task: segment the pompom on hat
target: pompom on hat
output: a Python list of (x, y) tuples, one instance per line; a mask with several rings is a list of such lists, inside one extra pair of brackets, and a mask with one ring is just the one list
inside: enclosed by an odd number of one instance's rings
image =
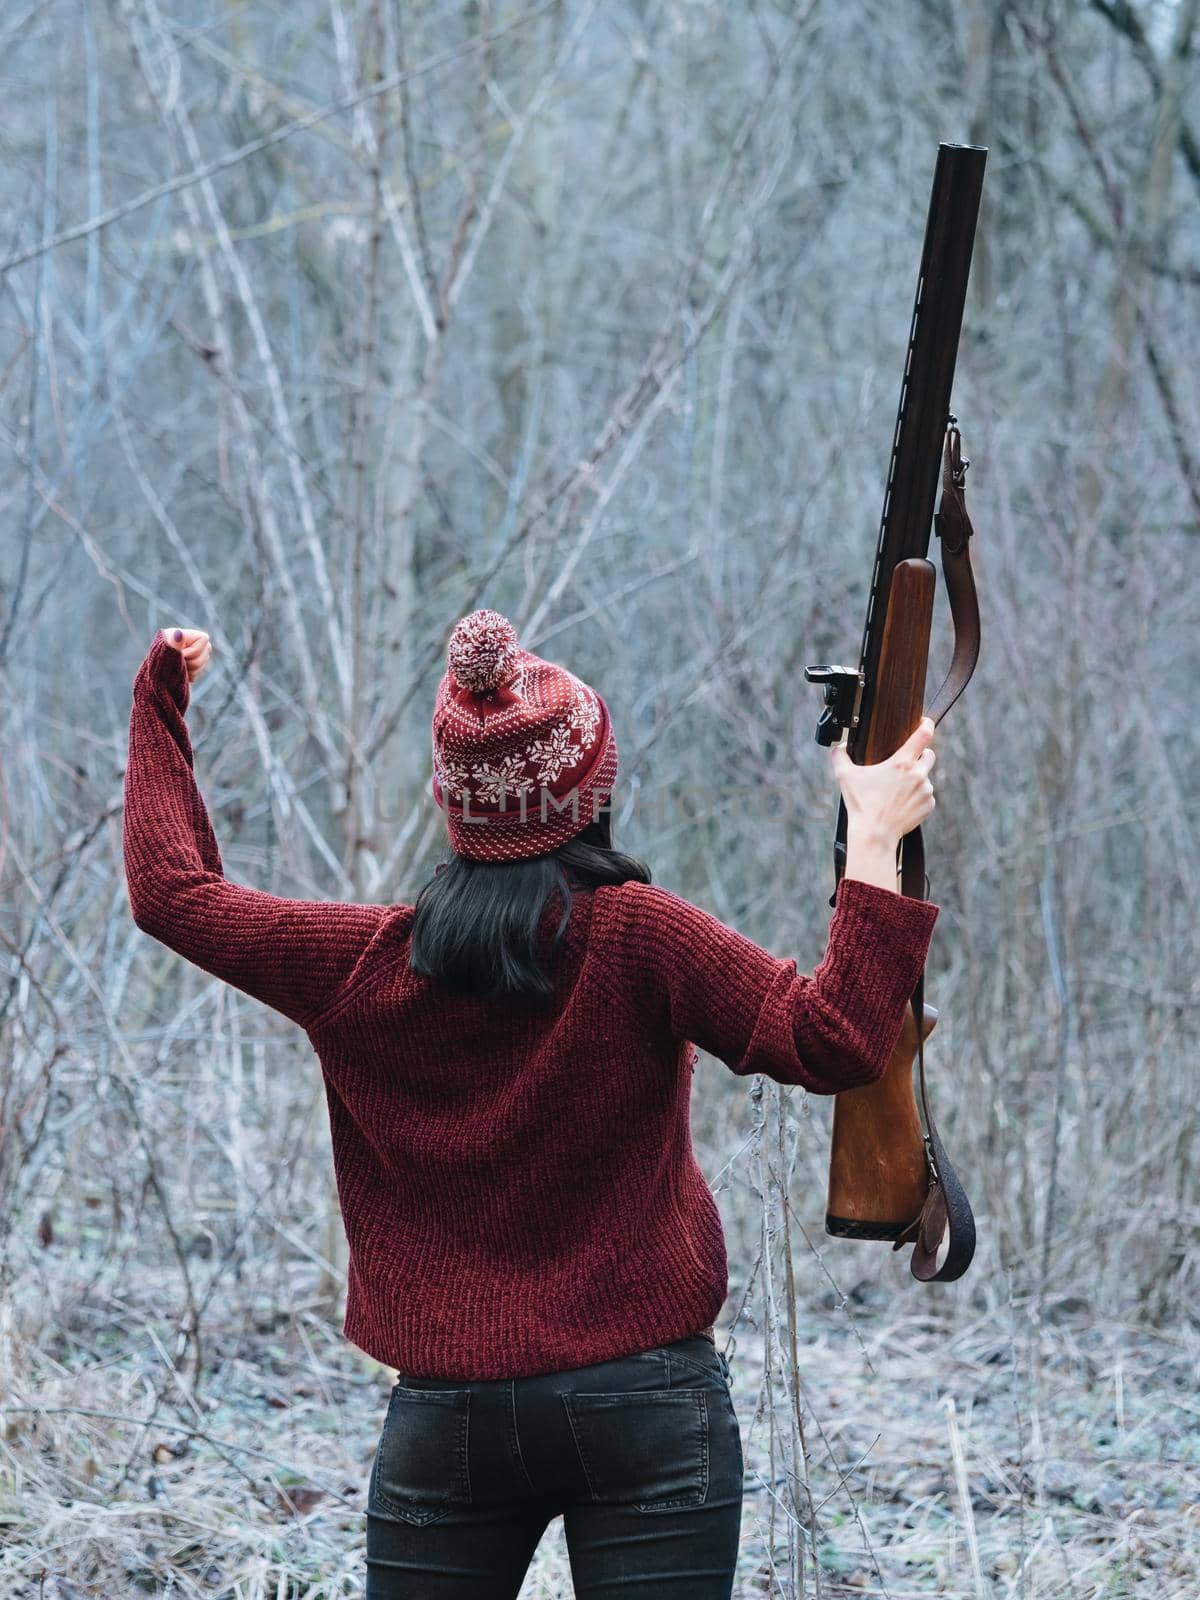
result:
[(462, 856), (481, 861), (520, 860), (547, 853), (576, 835), (608, 806), (618, 769), (617, 748), (607, 707), (597, 692), (569, 671), (522, 648), (510, 620), (494, 610), (480, 609), (458, 620), (449, 636), (446, 671), (438, 686), (433, 719), (433, 795), (446, 814), (451, 846)]

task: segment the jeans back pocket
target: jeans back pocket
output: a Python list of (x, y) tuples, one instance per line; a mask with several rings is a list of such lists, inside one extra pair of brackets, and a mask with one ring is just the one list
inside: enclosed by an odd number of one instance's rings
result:
[(466, 1388), (440, 1390), (409, 1388), (398, 1383), (393, 1387), (368, 1486), (368, 1509), (421, 1526), (445, 1515), (453, 1506), (471, 1503), (471, 1491), (468, 1458), (470, 1391)]
[(604, 1393), (565, 1392), (561, 1395), (592, 1501), (605, 1504), (630, 1505), (646, 1512), (701, 1505), (708, 1492), (708, 1416), (706, 1392), (693, 1388)]

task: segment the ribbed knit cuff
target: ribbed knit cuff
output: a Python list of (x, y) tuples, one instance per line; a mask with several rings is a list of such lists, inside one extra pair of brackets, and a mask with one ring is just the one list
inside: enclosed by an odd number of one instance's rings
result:
[(135, 690), (140, 681), (162, 692), (173, 702), (180, 712), (186, 712), (190, 701), (190, 684), (184, 660), (179, 650), (168, 643), (161, 628), (156, 633), (152, 644), (135, 679)]
[(855, 879), (840, 879), (826, 954), (815, 971), (823, 997), (842, 1015), (862, 1015), (865, 1006), (871, 1013), (885, 1016), (900, 1012), (912, 993), (925, 964), (932, 933), (940, 908), (935, 904)]

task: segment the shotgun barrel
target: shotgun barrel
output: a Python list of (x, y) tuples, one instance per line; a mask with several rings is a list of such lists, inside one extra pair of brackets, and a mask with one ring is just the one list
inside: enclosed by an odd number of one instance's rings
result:
[(861, 652), (864, 681), (858, 726), (851, 731), (848, 747), (853, 760), (863, 761), (868, 739), (892, 572), (900, 560), (928, 555), (945, 431), (950, 419), (950, 403), (987, 152), (986, 148), (942, 143), (938, 150), (907, 348)]

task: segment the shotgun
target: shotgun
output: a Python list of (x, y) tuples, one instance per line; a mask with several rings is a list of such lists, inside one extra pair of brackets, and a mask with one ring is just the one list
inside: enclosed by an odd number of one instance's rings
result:
[[(966, 512), (961, 437), (950, 401), (987, 153), (985, 147), (941, 143), (938, 148), (858, 668), (829, 665), (806, 667), (804, 676), (824, 689), (824, 707), (815, 733), (819, 744), (833, 744), (848, 730), (847, 753), (860, 764), (887, 760), (927, 713), (937, 724), (967, 684), (979, 653), (979, 611), (970, 558), (971, 525)], [(891, 1240), (896, 1250), (912, 1242), (911, 1273), (922, 1281), (948, 1281), (964, 1274), (975, 1251), (975, 1226), (971, 1207), (938, 1133), (926, 1088), (924, 1048), (939, 1013), (925, 1002), (922, 974), (886, 1072), (876, 1083), (835, 1095), (826, 1218), (827, 1233), (862, 1240)], [(954, 631), (951, 668), (926, 712), (924, 704), (936, 570), (928, 558), (932, 523), (937, 530)], [(919, 826), (899, 842), (897, 864), (900, 892), (928, 899), (923, 838)], [(835, 889), (845, 869), (846, 807), (840, 800), (834, 846)], [(913, 1083), (913, 1058), (918, 1061), (923, 1128)], [(940, 465), (942, 497), (934, 514)]]

